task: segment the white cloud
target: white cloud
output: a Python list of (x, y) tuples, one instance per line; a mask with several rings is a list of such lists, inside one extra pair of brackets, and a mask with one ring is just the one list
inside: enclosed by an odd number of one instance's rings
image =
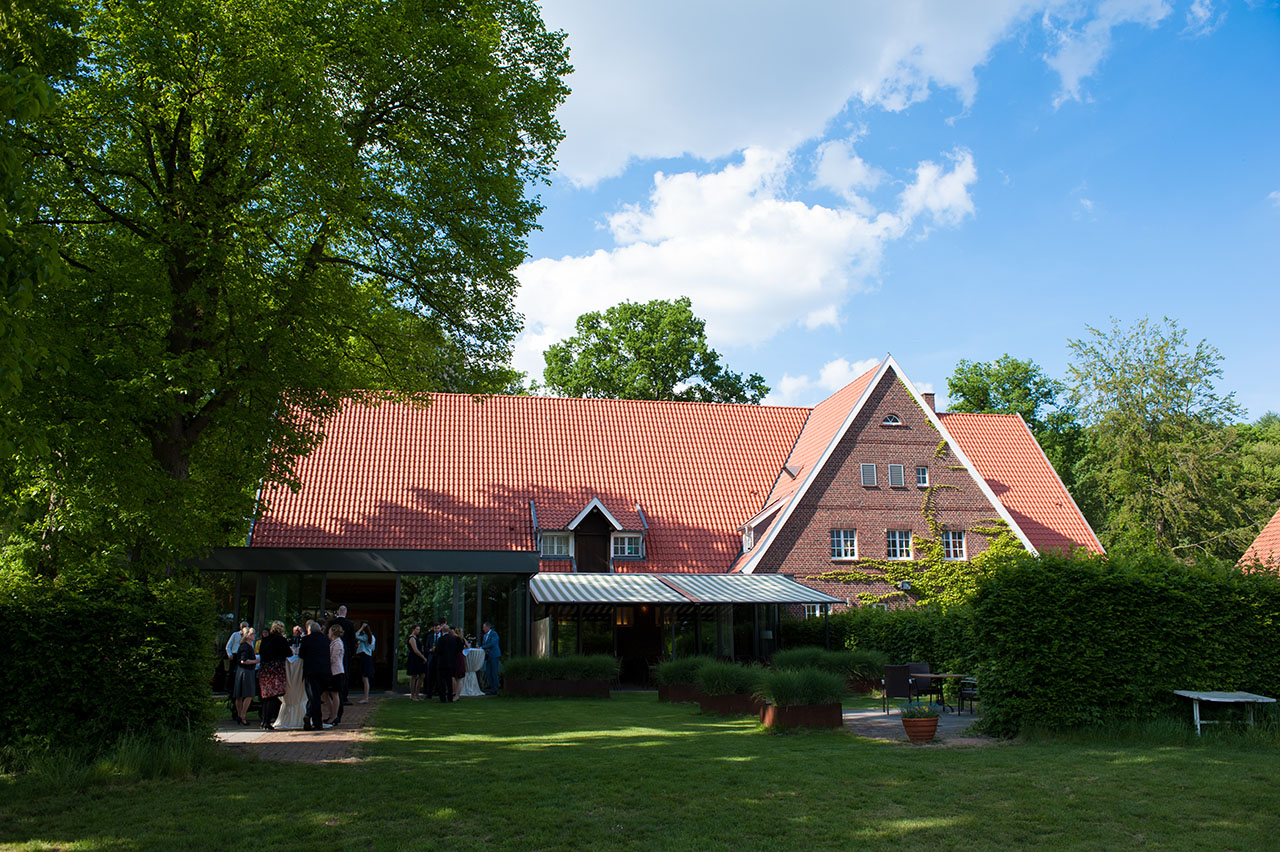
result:
[(1280, 207), (1280, 190), (1270, 192), (1267, 197), (1272, 203), (1278, 207)]
[(871, 358), (850, 362), (842, 357), (823, 364), (816, 379), (810, 379), (809, 375), (793, 376), (785, 374), (762, 402), (767, 405), (811, 406), (848, 384), (880, 363), (880, 358)]
[(1170, 13), (1170, 7), (1162, 0), (1104, 0), (1089, 13), (1088, 8), (1073, 4), (1047, 8), (1042, 18), (1044, 30), (1057, 44), (1056, 52), (1046, 56), (1045, 61), (1060, 76), (1061, 88), (1055, 100), (1055, 107), (1069, 100), (1082, 101), (1089, 99), (1082, 87), (1084, 80), (1093, 75), (1111, 49), (1112, 30), (1126, 24), (1140, 24), (1154, 27)]
[(706, 320), (708, 339), (716, 347), (756, 344), (798, 324), (809, 329), (840, 324), (840, 308), (850, 295), (873, 287), (885, 244), (907, 235), (916, 224), (955, 225), (974, 210), (968, 189), (978, 177), (971, 153), (952, 152), (950, 168), (923, 161), (897, 200), (897, 209), (875, 211), (862, 204), (836, 208), (789, 199), (787, 182), (794, 177), (793, 157), (754, 147), (743, 152), (741, 160), (712, 173), (657, 174), (646, 203), (624, 207), (607, 222), (616, 247), (583, 256), (539, 259), (521, 266), (517, 307), (526, 317), (526, 331), (515, 343), (516, 368), (540, 376), (546, 346), (571, 334), (578, 315), (622, 302), (690, 297), (694, 313)]
[(844, 140), (832, 140), (819, 145), (813, 186), (831, 190), (851, 204), (865, 209), (867, 204), (860, 192), (875, 189), (889, 177), (883, 170), (869, 165), (854, 151), (855, 138)]
[[(978, 94), (976, 73), (999, 43), (1030, 28), (1040, 28), (1053, 45), (1044, 59), (1062, 80), (1057, 102), (1086, 99), (1082, 86), (1110, 52), (1113, 28), (1129, 24), (1156, 25), (1170, 13), (1165, 0), (987, 0), (981, 3), (940, 3), (929, 0), (897, 0), (891, 3), (840, 3), (827, 0), (796, 0), (782, 8), (770, 0), (739, 0), (729, 12), (723, 4), (656, 0), (630, 4), (541, 0), (547, 25), (567, 31), (575, 73), (569, 80), (573, 92), (558, 114), (567, 136), (558, 150), (561, 173), (582, 186), (622, 172), (630, 161), (688, 155), (710, 161), (750, 147), (789, 151), (805, 140), (820, 138), (830, 121), (851, 101), (898, 112), (940, 90), (952, 91), (966, 108)], [(1194, 0), (1188, 20), (1210, 12), (1208, 0)]]
[(1224, 10), (1219, 13), (1215, 10), (1212, 0), (1194, 0), (1186, 13), (1186, 25), (1182, 33), (1195, 37), (1199, 37), (1209, 35), (1221, 25), (1226, 18), (1227, 12)]
[(934, 386), (931, 382), (914, 382), (915, 387), (919, 393), (924, 394), (935, 393)]

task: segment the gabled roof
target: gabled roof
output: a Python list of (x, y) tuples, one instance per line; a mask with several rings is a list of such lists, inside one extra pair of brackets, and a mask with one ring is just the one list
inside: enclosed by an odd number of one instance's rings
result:
[(1245, 566), (1257, 563), (1261, 563), (1280, 568), (1280, 509), (1275, 514), (1247, 550), (1241, 559), (1239, 564)]
[[(389, 548), (534, 551), (534, 511), (541, 530), (562, 530), (596, 498), (628, 530), (649, 526), (645, 559), (620, 565), (619, 570), (646, 572), (724, 572), (740, 550), (739, 524), (758, 511), (810, 410), (763, 406), (503, 396), (477, 400), (469, 395), (437, 394), (426, 407), (403, 404), (348, 405), (326, 425), (326, 440), (298, 465), (299, 493), (280, 487), (263, 488), (264, 513), (253, 529), (252, 547)], [(543, 560), (542, 570), (567, 569), (567, 561)]]
[(951, 412), (937, 415), (957, 446), (961, 447), (1036, 551), (1067, 551), (1079, 546), (1099, 554), (1105, 551), (1020, 415), (980, 414)]

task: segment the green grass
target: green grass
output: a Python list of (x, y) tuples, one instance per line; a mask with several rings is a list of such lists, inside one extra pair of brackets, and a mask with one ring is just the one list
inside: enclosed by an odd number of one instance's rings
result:
[(768, 735), (752, 721), (702, 716), (690, 705), (660, 705), (652, 694), (630, 694), (603, 700), (475, 700), (450, 706), (389, 700), (379, 711), (380, 735), (359, 765), (302, 766), (246, 761), (227, 769), (182, 780), (130, 780), (94, 786), (75, 796), (42, 793), (21, 777), (0, 779), (0, 849), (155, 850), (316, 850), (769, 850), (1103, 849), (1274, 850), (1280, 830), (1274, 803), (1280, 772), (1277, 750), (1223, 739), (1213, 746), (1133, 746), (1050, 740), (967, 748), (918, 747), (863, 741), (843, 732)]

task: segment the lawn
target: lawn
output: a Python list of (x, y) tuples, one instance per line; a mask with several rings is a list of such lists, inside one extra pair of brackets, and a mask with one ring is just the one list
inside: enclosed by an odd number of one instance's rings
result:
[(39, 795), (24, 778), (0, 780), (0, 848), (103, 850), (464, 850), (770, 850), (928, 849), (1005, 850), (1012, 848), (1274, 850), (1280, 842), (1280, 818), (1274, 806), (1280, 775), (1276, 750), (1236, 747), (1095, 746), (1063, 743), (1004, 743), (980, 747), (920, 747), (864, 741), (842, 732), (776, 735), (761, 731), (754, 722), (702, 716), (690, 705), (660, 705), (651, 694), (628, 694), (605, 700), (474, 700), (448, 706), (391, 699), (378, 711), (379, 736), (357, 765), (293, 766), (247, 761), (196, 779), (99, 786), (71, 796)]

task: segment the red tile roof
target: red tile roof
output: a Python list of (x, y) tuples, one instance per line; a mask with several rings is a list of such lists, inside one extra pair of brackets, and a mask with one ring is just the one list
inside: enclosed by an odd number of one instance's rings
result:
[(981, 475), (1037, 551), (1064, 551), (1078, 546), (1101, 554), (1103, 548), (1021, 418), (1016, 415), (978, 414), (952, 412), (938, 415), (944, 427)]
[[(349, 405), (326, 426), (326, 441), (299, 464), (300, 492), (274, 487), (263, 490), (264, 514), (254, 527), (254, 547), (294, 547), (534, 550), (532, 500), (542, 529), (563, 529), (595, 497), (627, 528), (640, 529), (638, 503), (650, 528), (644, 561), (619, 565), (619, 571), (724, 572), (740, 550), (739, 524), (758, 511), (810, 410), (740, 405), (498, 396), (478, 401), (469, 395), (439, 394), (425, 407), (389, 403), (376, 406)], [(541, 570), (567, 570), (567, 563), (543, 559)]]
[(1248, 565), (1259, 562), (1280, 568), (1280, 510), (1278, 510), (1247, 550), (1240, 561), (1240, 565)]

